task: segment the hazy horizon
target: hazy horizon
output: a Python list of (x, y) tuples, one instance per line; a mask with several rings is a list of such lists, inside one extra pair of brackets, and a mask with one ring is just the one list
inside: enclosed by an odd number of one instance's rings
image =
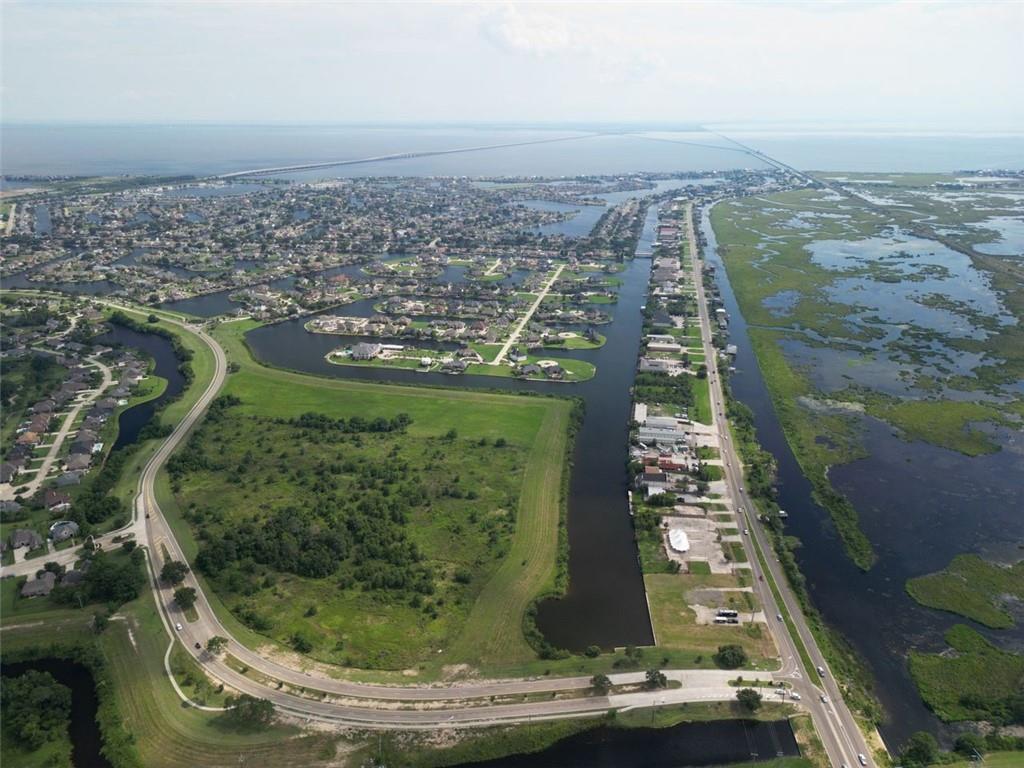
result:
[(740, 124), (747, 128), (785, 125), (865, 131), (988, 133), (1024, 131), (1024, 104), (1014, 72), (1024, 71), (1024, 54), (1019, 42), (1024, 23), (1024, 4), (944, 2), (537, 4), (188, 3), (96, 2), (67, 3), (7, 0), (2, 4), (2, 120), (4, 124), (409, 125), (717, 127)]

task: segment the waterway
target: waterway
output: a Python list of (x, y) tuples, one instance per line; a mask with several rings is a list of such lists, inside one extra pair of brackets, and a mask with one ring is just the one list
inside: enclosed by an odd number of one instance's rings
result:
[[(858, 509), (862, 527), (880, 556), (875, 566), (865, 574), (849, 560), (828, 513), (812, 500), (812, 489), (786, 441), (750, 345), (746, 326), (718, 252), (715, 237), (705, 212), (701, 225), (708, 244), (705, 257), (716, 266), (717, 283), (729, 317), (730, 341), (738, 346), (731, 386), (735, 396), (753, 410), (759, 443), (778, 461), (779, 506), (789, 512), (785, 531), (803, 542), (796, 555), (812, 600), (827, 622), (847, 639), (875, 677), (877, 694), (888, 716), (880, 731), (890, 746), (899, 746), (916, 730), (945, 731), (938, 720), (924, 705), (906, 667), (909, 649), (942, 650), (944, 631), (962, 619), (920, 607), (905, 594), (906, 579), (943, 568), (955, 555), (971, 550), (1002, 562), (1020, 557), (1015, 548), (1024, 533), (1024, 490), (1019, 481), (1024, 450), (1003, 433), (1003, 451), (974, 459), (924, 443), (902, 441), (883, 423), (866, 417), (864, 441), (870, 457), (831, 469), (830, 480)], [(1002, 646), (1024, 648), (1024, 629), (995, 633), (976, 627)]]
[(169, 340), (156, 334), (143, 333), (121, 326), (113, 325), (111, 330), (97, 337), (96, 342), (109, 345), (121, 345), (139, 350), (154, 360), (155, 366), (150, 374), (162, 377), (167, 380), (167, 385), (163, 393), (158, 397), (131, 407), (121, 412), (118, 423), (118, 436), (111, 450), (116, 450), (135, 443), (141, 431), (150, 421), (159, 408), (182, 392), (185, 385), (185, 379), (178, 367), (179, 361)]
[(667, 728), (634, 728), (630, 729), (602, 726), (570, 736), (539, 752), (505, 757), (466, 765), (461, 768), (622, 768), (677, 768), (740, 763), (800, 755), (792, 729), (788, 721), (768, 722), (729, 720), (703, 723), (686, 723)]
[[(351, 340), (305, 331), (306, 317), (253, 329), (246, 339), (256, 358), (275, 366), (327, 376), (418, 384), (536, 392), (583, 398), (586, 412), (576, 438), (568, 505), (569, 561), (569, 587), (566, 596), (541, 603), (536, 622), (544, 635), (553, 645), (579, 651), (594, 643), (603, 647), (652, 644), (653, 639), (626, 496), (628, 481), (625, 458), (632, 387), (642, 328), (641, 306), (645, 303), (651, 265), (649, 258), (638, 258), (626, 263), (616, 304), (608, 307), (614, 321), (601, 328), (607, 343), (599, 349), (556, 353), (591, 361), (598, 369), (593, 380), (576, 385), (465, 375), (457, 377), (395, 369), (366, 368), (332, 365), (323, 358), (330, 350)], [(651, 206), (637, 248), (638, 253), (649, 252), (657, 219), (657, 209)], [(367, 312), (367, 301), (338, 310), (346, 315)]]
[(72, 764), (81, 768), (112, 768), (110, 764), (102, 754), (102, 739), (96, 719), (99, 704), (91, 671), (82, 664), (64, 659), (49, 658), (20, 662), (4, 663), (0, 669), (4, 677), (15, 677), (31, 670), (49, 673), (59, 683), (71, 689), (71, 705), (68, 735), (72, 746), (71, 758)]

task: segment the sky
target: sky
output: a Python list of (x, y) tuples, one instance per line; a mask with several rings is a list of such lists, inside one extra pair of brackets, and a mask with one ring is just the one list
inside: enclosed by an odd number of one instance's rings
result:
[(0, 0), (0, 118), (6, 122), (204, 122), (257, 123), (440, 122), (746, 124), (985, 131), (1024, 129), (1024, 2), (817, 2), (525, 3), (155, 2)]

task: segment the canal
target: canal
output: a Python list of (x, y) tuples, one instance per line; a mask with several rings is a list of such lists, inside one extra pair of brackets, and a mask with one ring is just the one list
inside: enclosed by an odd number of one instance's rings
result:
[(101, 752), (103, 744), (97, 721), (98, 703), (94, 679), (89, 669), (80, 663), (61, 658), (42, 658), (28, 661), (5, 663), (0, 668), (3, 677), (16, 677), (31, 670), (48, 673), (60, 684), (71, 690), (71, 705), (68, 735), (71, 743), (71, 754), (72, 764), (81, 768), (112, 768)]
[(144, 427), (150, 422), (154, 415), (164, 404), (180, 395), (185, 386), (185, 380), (179, 368), (179, 361), (169, 340), (157, 334), (144, 333), (113, 324), (110, 330), (95, 338), (98, 343), (114, 346), (119, 345), (136, 349), (152, 358), (155, 364), (151, 374), (167, 379), (166, 389), (159, 397), (133, 406), (121, 412), (118, 422), (118, 437), (111, 449), (116, 450), (135, 443)]
[(762, 721), (726, 720), (701, 723), (687, 723), (665, 728), (621, 728), (602, 726), (570, 736), (539, 752), (506, 757), (464, 765), (463, 768), (623, 768), (677, 768), (731, 764), (800, 756), (800, 751), (789, 721)]
[[(626, 458), (632, 389), (642, 330), (641, 308), (646, 300), (651, 263), (649, 258), (638, 257), (626, 263), (616, 304), (609, 307), (613, 322), (600, 328), (607, 341), (601, 349), (556, 353), (588, 360), (597, 366), (597, 375), (590, 381), (574, 385), (467, 375), (456, 377), (398, 369), (340, 366), (326, 362), (325, 355), (350, 338), (310, 333), (304, 327), (308, 316), (254, 329), (245, 339), (257, 359), (275, 366), (331, 377), (417, 384), (534, 392), (583, 398), (586, 412), (576, 438), (568, 501), (569, 585), (566, 595), (539, 604), (536, 624), (551, 644), (578, 652), (593, 644), (606, 648), (628, 645), (652, 645), (653, 637), (627, 502), (628, 479)], [(636, 252), (649, 253), (656, 229), (657, 207), (650, 207)], [(370, 300), (338, 310), (346, 315), (369, 312)]]
[[(850, 561), (828, 512), (814, 501), (811, 487), (786, 440), (750, 344), (746, 324), (730, 284), (709, 219), (709, 211), (705, 209), (700, 226), (707, 241), (706, 260), (716, 267), (716, 281), (729, 317), (729, 341), (739, 347), (730, 384), (734, 396), (753, 410), (758, 441), (777, 459), (779, 506), (787, 511), (786, 533), (802, 541), (795, 553), (811, 599), (828, 624), (848, 641), (875, 680), (875, 692), (888, 717), (879, 729), (890, 748), (899, 748), (915, 731), (943, 732), (942, 724), (924, 704), (909, 673), (906, 659), (910, 648), (941, 649), (943, 632), (958, 621), (957, 617), (923, 608), (908, 597), (903, 587), (908, 577), (937, 570), (969, 545), (985, 552), (985, 543), (999, 540), (986, 516), (1004, 528), (1020, 523), (1002, 520), (1003, 515), (1019, 514), (1020, 500), (1014, 501), (1013, 478), (1019, 477), (1020, 454), (1010, 450), (973, 460), (943, 449), (894, 437), (890, 428), (874, 419), (865, 420), (865, 442), (872, 456), (831, 470), (830, 479), (856, 506), (864, 529), (880, 556), (874, 568), (864, 573)], [(967, 505), (973, 493), (979, 499), (1004, 499), (1005, 509), (967, 515), (953, 512)], [(976, 627), (999, 644), (1006, 641), (983, 628)], [(1011, 641), (1019, 644), (1023, 632), (1014, 629)], [(899, 515), (892, 514), (896, 498), (899, 502)]]

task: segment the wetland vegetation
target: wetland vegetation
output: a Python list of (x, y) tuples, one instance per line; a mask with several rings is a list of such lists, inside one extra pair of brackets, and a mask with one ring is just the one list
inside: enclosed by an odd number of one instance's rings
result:
[(712, 223), (761, 368), (790, 445), (813, 486), (819, 501), (828, 508), (852, 560), (869, 569), (876, 555), (860, 528), (854, 508), (828, 481), (827, 469), (867, 455), (861, 436), (865, 417), (881, 419), (907, 440), (921, 440), (972, 456), (1000, 450), (999, 429), (1020, 430), (1023, 400), (1020, 394), (1022, 289), (1019, 260), (958, 252), (942, 241), (924, 236), (953, 226), (955, 217), (962, 233), (952, 244), (969, 247), (985, 236), (967, 225), (1022, 208), (1019, 197), (999, 198), (998, 206), (984, 195), (970, 206), (951, 206), (939, 190), (915, 187), (930, 180), (902, 179), (898, 191), (886, 188), (887, 197), (899, 196), (899, 209), (881, 207), (854, 195), (841, 195), (830, 189), (808, 189), (722, 202), (712, 210)]

